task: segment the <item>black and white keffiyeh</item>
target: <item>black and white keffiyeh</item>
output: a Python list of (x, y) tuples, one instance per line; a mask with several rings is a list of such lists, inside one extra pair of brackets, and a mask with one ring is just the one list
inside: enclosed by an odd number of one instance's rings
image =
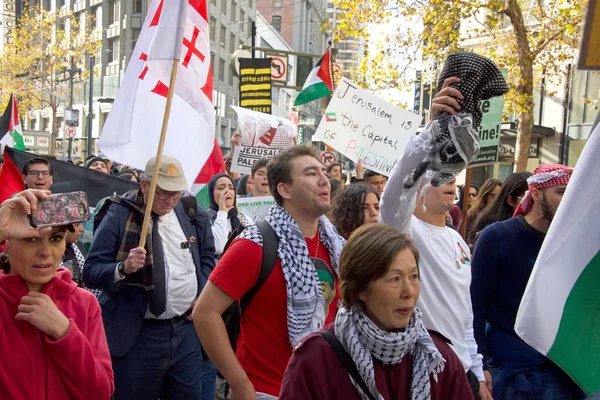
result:
[[(430, 374), (437, 380), (437, 375), (443, 371), (445, 366), (445, 361), (424, 326), (422, 320), (422, 314), (419, 309), (415, 308), (408, 325), (403, 332), (385, 332), (378, 328), (365, 313), (360, 304), (348, 309), (341, 306), (335, 320), (335, 335), (352, 358), (363, 380), (373, 396), (377, 399), (383, 400), (376, 387), (373, 357), (388, 365), (398, 364), (410, 352), (413, 357), (413, 365), (411, 389), (411, 400), (430, 400)], [(362, 400), (368, 400), (367, 394), (363, 393), (358, 384), (350, 377), (361, 396)]]
[[(307, 245), (301, 231), (292, 216), (284, 209), (277, 205), (273, 205), (265, 219), (274, 230), (279, 240), (278, 252), (286, 282), (287, 300), (287, 320), (290, 343), (293, 347), (305, 336), (322, 328), (326, 319), (325, 308), (325, 302), (317, 272), (309, 256)], [(339, 270), (338, 263), (342, 248), (345, 242), (326, 217), (322, 216), (319, 220), (318, 230), (321, 243), (328, 249), (332, 266), (337, 275)], [(262, 237), (257, 227), (253, 225), (242, 232), (239, 237), (252, 241), (262, 246)]]
[(69, 269), (73, 276), (72, 280), (76, 282), (79, 286), (91, 292), (97, 297), (103, 292), (99, 289), (91, 289), (84, 286), (82, 277), (86, 258), (85, 257), (78, 247), (76, 243), (72, 243), (67, 245), (72, 249), (75, 259), (67, 261), (63, 261), (62, 264), (65, 268)]
[(449, 56), (438, 79), (437, 87), (441, 88), (446, 78), (457, 77), (462, 81), (451, 85), (462, 93), (464, 99), (456, 99), (462, 109), (454, 116), (446, 112), (440, 112), (432, 122), (430, 128), (431, 132), (429, 142), (425, 145), (428, 151), (428, 157), (404, 180), (404, 188), (411, 189), (427, 171), (428, 178), (433, 186), (440, 186), (449, 182), (479, 154), (479, 137), (477, 130), (482, 120), (482, 113), (479, 107), (479, 102), (508, 92), (509, 88), (501, 72), (494, 62), (485, 57), (469, 52), (457, 52)]

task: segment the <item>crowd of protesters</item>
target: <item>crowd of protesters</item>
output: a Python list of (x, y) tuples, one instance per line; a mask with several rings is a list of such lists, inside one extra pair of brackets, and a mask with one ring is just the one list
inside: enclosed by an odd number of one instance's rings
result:
[[(0, 206), (0, 314), (6, 338), (0, 344), (3, 368), (0, 374), (0, 398), (15, 399), (277, 399), (482, 399), (578, 399), (584, 395), (567, 375), (546, 358), (520, 340), (514, 331), (516, 312), (539, 251), (573, 170), (561, 165), (542, 165), (532, 173), (514, 173), (503, 181), (492, 179), (457, 190), (456, 179), (438, 187), (426, 185), (404, 186), (405, 177), (423, 160), (430, 133), (427, 127), (411, 139), (388, 177), (365, 169), (359, 160), (353, 174), (336, 162), (325, 169), (315, 148), (296, 144), (270, 160), (257, 160), (248, 175), (223, 173), (213, 176), (208, 185), (209, 206), (205, 211), (189, 193), (182, 166), (175, 158), (150, 159), (143, 171), (116, 164), (100, 155), (83, 160), (81, 167), (140, 183), (140, 189), (102, 199), (89, 221), (38, 229), (31, 228), (24, 218), (46, 200), (54, 178), (52, 167), (46, 158), (33, 158), (21, 169), (26, 190), (15, 194)], [(237, 198), (271, 196), (275, 201), (263, 223), (237, 209)], [(432, 114), (455, 109), (460, 94), (449, 78), (433, 100)], [(147, 237), (142, 237), (142, 223), (150, 197), (154, 197)], [(158, 168), (157, 189), (151, 193), (151, 177)], [(88, 249), (80, 242), (88, 233)], [(463, 239), (459, 233), (464, 224), (467, 234)]]

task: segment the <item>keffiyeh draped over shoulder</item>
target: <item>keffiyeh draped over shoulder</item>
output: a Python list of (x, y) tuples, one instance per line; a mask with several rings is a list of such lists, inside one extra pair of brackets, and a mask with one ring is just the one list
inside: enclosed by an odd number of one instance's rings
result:
[[(335, 320), (335, 334), (344, 348), (352, 358), (362, 379), (375, 399), (383, 400), (376, 386), (373, 358), (380, 360), (384, 364), (391, 365), (400, 363), (409, 352), (413, 358), (413, 366), (411, 388), (411, 400), (429, 400), (431, 392), (430, 375), (437, 381), (437, 376), (445, 369), (445, 361), (423, 324), (421, 311), (416, 307), (406, 328), (400, 332), (385, 332), (378, 328), (365, 313), (361, 305), (356, 305), (349, 309), (341, 306)], [(359, 392), (363, 400), (369, 400), (368, 394), (364, 393), (358, 384), (350, 377), (354, 385)]]
[[(325, 310), (325, 301), (316, 269), (309, 256), (307, 244), (300, 229), (291, 215), (283, 208), (277, 205), (272, 205), (266, 220), (273, 229), (279, 240), (278, 254), (286, 282), (287, 302), (287, 323), (290, 342), (293, 347), (305, 336), (322, 328), (326, 319)], [(321, 242), (329, 252), (332, 267), (337, 275), (339, 271), (339, 259), (345, 240), (340, 236), (326, 217), (319, 217), (318, 233)], [(239, 237), (252, 241), (263, 246), (262, 238), (257, 226), (252, 226), (242, 232)]]
[(428, 178), (433, 186), (440, 186), (449, 182), (479, 154), (479, 137), (477, 130), (483, 117), (478, 102), (506, 93), (509, 89), (499, 68), (488, 58), (470, 52), (458, 52), (449, 56), (438, 79), (437, 87), (441, 88), (445, 80), (451, 77), (458, 77), (462, 81), (451, 85), (462, 93), (464, 99), (456, 99), (461, 107), (455, 116), (445, 112), (440, 112), (431, 123), (430, 130), (430, 139), (425, 145), (428, 151), (428, 156), (404, 181), (405, 188), (409, 189), (415, 185), (423, 175), (427, 174)]

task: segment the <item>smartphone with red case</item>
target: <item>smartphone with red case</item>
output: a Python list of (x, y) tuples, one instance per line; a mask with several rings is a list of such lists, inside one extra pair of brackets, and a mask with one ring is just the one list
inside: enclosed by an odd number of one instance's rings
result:
[(86, 222), (89, 218), (89, 210), (87, 196), (85, 192), (79, 191), (74, 192), (50, 195), (47, 200), (41, 201), (38, 204), (37, 210), (29, 216), (31, 226), (38, 228), (45, 227), (66, 225), (78, 222)]

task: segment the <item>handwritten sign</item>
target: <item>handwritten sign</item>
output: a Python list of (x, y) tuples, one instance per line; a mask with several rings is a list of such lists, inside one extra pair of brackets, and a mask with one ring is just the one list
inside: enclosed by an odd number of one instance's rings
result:
[(291, 121), (287, 119), (245, 109), (239, 107), (231, 106), (238, 115), (238, 123), (239, 133), (241, 134), (240, 145), (235, 148), (232, 158), (232, 162), (231, 171), (246, 174), (250, 174), (252, 165), (258, 160), (262, 158), (272, 159), (279, 153), (294, 144), (297, 134), (297, 128)]
[(237, 206), (239, 211), (251, 217), (255, 223), (263, 221), (268, 214), (271, 206), (275, 204), (275, 199), (271, 196), (264, 196), (262, 197), (251, 197), (239, 198), (238, 196), (237, 202)]
[(409, 138), (416, 133), (421, 117), (410, 112), (399, 108), (379, 98), (347, 79), (343, 78), (336, 90), (314, 136), (314, 140), (321, 140), (355, 162), (362, 158), (364, 168), (389, 176), (396, 161), (400, 156)]

